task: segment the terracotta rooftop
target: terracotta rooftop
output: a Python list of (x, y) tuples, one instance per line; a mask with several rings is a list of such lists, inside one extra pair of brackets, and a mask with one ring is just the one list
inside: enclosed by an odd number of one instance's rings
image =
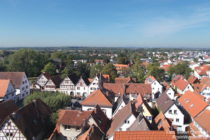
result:
[(170, 126), (169, 122), (168, 121), (165, 117), (163, 113), (161, 112), (155, 117), (154, 121), (157, 126), (158, 130), (163, 130), (169, 132), (171, 127)]
[(10, 80), (6, 80), (0, 79), (0, 97), (2, 97), (3, 98), (7, 92), (8, 87), (10, 82)]
[(174, 81), (173, 80), (172, 84), (179, 89), (183, 91), (188, 85), (189, 84), (187, 80), (183, 79), (178, 79), (180, 80)]
[(207, 109), (205, 110), (195, 117), (195, 121), (210, 135), (210, 127), (209, 123), (206, 122), (210, 122), (210, 110)]
[(204, 65), (196, 67), (195, 66), (195, 70), (199, 75), (203, 76), (201, 75), (207, 75), (207, 71), (210, 71), (210, 65)]
[(81, 127), (85, 121), (86, 120), (91, 116), (92, 111), (87, 111), (71, 110), (60, 110), (58, 116), (59, 116), (58, 119), (58, 124), (68, 125), (74, 127)]
[(205, 109), (208, 105), (204, 100), (204, 98), (202, 98), (199, 94), (189, 91), (188, 91), (184, 93), (185, 94), (181, 96), (178, 100), (179, 102), (183, 107), (192, 117), (196, 117), (199, 113)]
[(23, 72), (0, 72), (0, 79), (10, 79), (16, 89), (20, 88), (20, 85), (21, 87), (23, 76), (26, 74)]
[(132, 78), (130, 77), (124, 78), (119, 77), (115, 78), (115, 83), (122, 83), (120, 84), (126, 83), (124, 84), (132, 82)]
[(164, 131), (117, 131), (119, 132), (115, 132), (114, 140), (142, 140), (140, 139), (145, 140), (164, 140), (162, 139), (167, 140), (174, 140), (176, 139), (175, 134), (171, 132), (172, 133), (168, 133)]
[(104, 83), (103, 86), (105, 89), (115, 94), (115, 96), (119, 96), (125, 93), (128, 94), (141, 94), (143, 96), (147, 95), (151, 95), (152, 91), (151, 86), (150, 84), (136, 83), (118, 84), (120, 83)]
[(191, 75), (188, 79), (188, 81), (190, 84), (194, 84), (196, 81), (197, 80), (198, 80), (195, 76)]
[(109, 100), (107, 98), (102, 92), (101, 90), (97, 90), (92, 93), (85, 99), (81, 102), (81, 105), (91, 106), (95, 106), (97, 105), (105, 107), (111, 107), (113, 106)]

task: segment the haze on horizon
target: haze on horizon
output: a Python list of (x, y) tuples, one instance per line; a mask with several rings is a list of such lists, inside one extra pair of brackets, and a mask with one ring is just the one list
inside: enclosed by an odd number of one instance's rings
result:
[(0, 47), (21, 47), (60, 46), (106, 46), (111, 47), (116, 46), (165, 47), (203, 47), (210, 48), (210, 0), (135, 0), (0, 0)]

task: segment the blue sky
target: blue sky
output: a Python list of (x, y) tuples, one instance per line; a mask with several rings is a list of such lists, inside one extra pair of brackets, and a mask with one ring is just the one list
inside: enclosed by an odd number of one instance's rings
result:
[(210, 0), (0, 0), (0, 47), (29, 46), (100, 46), (119, 46), (160, 47), (210, 47)]

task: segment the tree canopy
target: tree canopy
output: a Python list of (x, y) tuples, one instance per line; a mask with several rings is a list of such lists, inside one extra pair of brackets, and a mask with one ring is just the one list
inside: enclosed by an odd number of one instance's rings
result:
[(35, 51), (31, 49), (20, 49), (13, 54), (8, 57), (6, 63), (8, 63), (7, 68), (10, 71), (22, 71), (26, 73), (26, 75), (30, 77), (37, 76), (41, 73), (41, 70), (45, 64), (47, 60), (47, 56), (39, 52)]
[(103, 67), (102, 72), (104, 74), (109, 74), (110, 76), (110, 80), (113, 81), (114, 81), (114, 80), (117, 76), (117, 71), (113, 64), (109, 63), (110, 64), (107, 64)]
[(56, 73), (56, 67), (52, 62), (48, 62), (44, 67), (42, 71), (42, 72), (46, 72), (50, 74), (51, 75), (55, 75)]
[(182, 75), (186, 78), (187, 78), (191, 75), (189, 74), (193, 71), (189, 68), (189, 66), (187, 62), (183, 62), (178, 64), (174, 66), (172, 66), (170, 67), (168, 72), (171, 79), (173, 75)]

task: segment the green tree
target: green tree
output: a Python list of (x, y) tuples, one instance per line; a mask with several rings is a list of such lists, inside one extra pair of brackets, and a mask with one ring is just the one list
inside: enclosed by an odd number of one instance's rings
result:
[(192, 72), (191, 68), (189, 68), (189, 66), (187, 62), (183, 62), (178, 64), (174, 66), (172, 66), (170, 67), (168, 72), (171, 79), (173, 75), (182, 75), (186, 78), (188, 78), (189, 77), (191, 72)]
[(85, 64), (80, 62), (81, 63), (78, 63), (74, 71), (75, 75), (78, 76), (82, 76), (86, 78), (88, 78), (90, 74), (90, 69), (89, 65)]
[(61, 77), (64, 78), (67, 76), (74, 74), (74, 67), (73, 62), (70, 58), (67, 62), (66, 60), (66, 65), (64, 69), (63, 69), (61, 73)]
[(96, 76), (96, 74), (100, 73), (102, 70), (102, 66), (98, 64), (96, 65), (91, 66), (90, 71), (90, 77), (92, 78)]
[(45, 64), (48, 60), (46, 56), (46, 55), (43, 54), (39, 52), (35, 51), (31, 49), (20, 49), (13, 54), (9, 56), (6, 60), (8, 64), (7, 67), (8, 71), (22, 71), (26, 73), (28, 77), (38, 76), (40, 74), (41, 70)]
[(111, 79), (112, 83), (117, 76), (117, 71), (113, 64), (109, 63), (110, 64), (107, 64), (103, 67), (102, 72), (104, 74), (109, 74), (110, 76), (110, 81)]
[(46, 72), (50, 74), (51, 75), (57, 74), (56, 73), (56, 67), (53, 63), (49, 62), (44, 66), (44, 67), (42, 71), (42, 72)]
[(163, 69), (159, 68), (159, 64), (157, 63), (154, 63), (150, 64), (147, 68), (147, 76), (151, 75), (155, 77), (158, 81), (163, 81), (165, 76), (165, 73)]
[(117, 63), (120, 64), (128, 64), (129, 62), (129, 60), (127, 56), (123, 54), (120, 54), (117, 58)]
[(136, 78), (138, 82), (142, 83), (143, 81), (144, 83), (145, 77), (145, 68), (144, 67), (140, 65), (140, 61), (136, 61), (135, 64), (132, 65), (130, 70), (131, 76), (132, 77)]

